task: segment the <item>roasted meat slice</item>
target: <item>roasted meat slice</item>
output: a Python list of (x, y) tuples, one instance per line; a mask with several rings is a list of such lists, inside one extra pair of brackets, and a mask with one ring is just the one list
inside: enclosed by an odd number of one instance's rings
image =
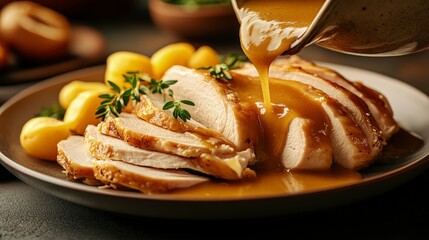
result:
[(66, 175), (70, 180), (77, 181), (82, 181), (89, 185), (101, 185), (102, 183), (95, 179), (93, 172), (91, 160), (92, 158), (88, 151), (83, 148), (83, 143), (84, 138), (82, 136), (72, 135), (66, 139), (61, 141), (57, 145), (57, 161), (63, 168)]
[[(301, 92), (301, 101), (305, 101), (308, 109), (312, 103), (306, 99), (313, 99), (316, 104), (320, 106), (323, 113), (314, 112), (309, 116), (314, 115), (324, 114), (324, 120), (328, 125), (324, 130), (326, 137), (331, 138), (328, 144), (326, 140), (324, 145), (319, 143), (320, 146), (315, 146), (316, 141), (325, 135), (317, 135), (313, 132), (321, 129), (314, 128), (310, 131), (310, 127), (315, 124), (315, 121), (320, 121), (317, 117), (309, 122), (304, 122), (300, 125), (291, 123), (289, 130), (290, 133), (296, 133), (299, 137), (299, 134), (303, 137), (312, 138), (313, 140), (301, 139), (301, 145), (295, 143), (292, 145), (301, 150), (303, 156), (308, 156), (307, 159), (314, 159), (318, 154), (321, 160), (328, 158), (325, 155), (329, 154), (335, 163), (343, 167), (350, 169), (360, 169), (366, 167), (375, 160), (371, 152), (371, 148), (367, 137), (360, 126), (354, 121), (352, 116), (345, 110), (344, 106), (338, 103), (335, 99), (331, 98), (325, 93), (310, 86), (300, 88)], [(292, 138), (299, 142), (299, 138), (287, 135)], [(290, 85), (296, 85), (288, 81), (284, 82)], [(297, 126), (304, 126), (301, 131)], [(308, 150), (313, 148), (313, 151)], [(298, 133), (299, 129), (301, 133)]]
[(393, 113), (389, 103), (385, 96), (379, 92), (367, 87), (358, 81), (353, 82), (347, 79), (338, 72), (330, 68), (328, 68), (317, 65), (313, 62), (307, 61), (295, 55), (288, 58), (280, 58), (273, 63), (273, 65), (281, 67), (297, 67), (302, 69), (305, 71), (332, 82), (348, 90), (362, 99), (367, 104), (369, 109), (382, 131), (383, 137), (387, 140), (400, 128), (393, 116)]
[[(184, 99), (193, 101), (196, 105), (191, 107), (183, 106), (190, 112), (192, 119), (201, 124), (207, 128), (218, 132), (231, 142), (235, 144), (238, 150), (244, 150), (248, 148), (252, 148), (256, 145), (258, 140), (259, 128), (257, 116), (257, 108), (244, 102), (240, 102), (233, 91), (224, 84), (213, 78), (206, 72), (196, 70), (181, 66), (173, 66), (167, 71), (163, 77), (164, 80), (178, 80), (178, 82), (170, 87), (174, 92), (174, 96), (178, 99)], [(152, 98), (154, 105), (158, 108), (162, 108), (160, 101)]]
[(58, 145), (58, 161), (65, 170), (67, 175), (74, 180), (83, 179), (85, 183), (93, 185), (107, 185), (116, 188), (121, 188), (125, 187), (141, 191), (146, 193), (155, 192), (163, 192), (178, 188), (184, 188), (210, 180), (209, 178), (192, 174), (181, 170), (164, 170), (139, 166), (119, 161), (107, 160), (98, 160), (91, 155), (84, 145), (84, 137), (75, 135), (61, 141)]
[(206, 129), (206, 127), (192, 119), (185, 122), (179, 119), (174, 118), (171, 111), (166, 111), (162, 109), (164, 104), (164, 96), (158, 94), (154, 94), (148, 93), (147, 95), (143, 95), (140, 101), (134, 106), (133, 113), (142, 119), (150, 123), (169, 130), (177, 132), (195, 131), (199, 131), (199, 129)]
[(136, 165), (156, 168), (165, 169), (188, 169), (206, 173), (193, 159), (165, 153), (161, 152), (147, 150), (133, 146), (120, 139), (112, 137), (102, 134), (98, 131), (97, 127), (93, 125), (88, 125), (85, 131), (84, 138), (86, 148), (87, 148), (92, 156), (98, 159), (105, 160), (118, 160)]
[[(377, 158), (386, 142), (383, 137), (383, 134), (365, 102), (353, 93), (337, 84), (314, 75), (302, 70), (303, 69), (292, 67), (286, 68), (273, 65), (270, 69), (270, 77), (280, 79), (300, 82), (311, 86), (322, 91), (342, 105), (344, 110), (351, 116), (353, 120), (362, 130), (365, 134), (369, 145), (371, 157), (373, 159)], [(247, 64), (243, 67), (234, 71), (235, 73), (249, 76), (258, 77), (258, 73), (252, 64)]]
[(149, 123), (139, 118), (133, 114), (127, 114), (123, 113), (120, 117), (113, 118), (109, 118), (99, 124), (98, 129), (101, 133), (121, 139), (133, 146), (148, 150), (157, 151), (176, 155), (184, 157), (192, 157), (203, 168), (214, 176), (227, 179), (234, 179), (251, 176), (255, 173), (246, 167), (254, 162), (255, 156), (251, 148), (241, 151), (237, 150), (220, 139), (211, 137), (201, 136), (189, 132), (181, 133), (168, 130)]
[(228, 140), (230, 145), (235, 145), (227, 139), (220, 133), (212, 129), (208, 129), (203, 125), (197, 122), (192, 118), (185, 122), (180, 119), (174, 117), (171, 110), (163, 110), (164, 100), (164, 96), (158, 94), (154, 94), (148, 93), (147, 95), (143, 95), (140, 101), (135, 106), (132, 112), (137, 116), (142, 119), (150, 123), (155, 125), (172, 131), (181, 133), (188, 132), (192, 132), (196, 134), (208, 137), (213, 137), (223, 139), (226, 143)]
[(314, 131), (314, 121), (297, 117), (292, 120), (290, 124), (285, 145), (282, 152), (281, 159), (283, 166), (289, 169), (306, 170), (323, 170), (330, 169), (332, 164), (332, 146), (329, 142), (323, 141), (319, 141)]
[(180, 133), (168, 130), (149, 123), (137, 117), (136, 115), (123, 113), (120, 117), (113, 118), (109, 118), (99, 124), (97, 129), (102, 133), (114, 137), (122, 139), (131, 145), (144, 149), (151, 150), (173, 154), (185, 157), (195, 157), (199, 156), (203, 153), (209, 153), (225, 155), (234, 153), (235, 151), (234, 147), (229, 145), (218, 139), (214, 138), (209, 138), (203, 140), (196, 135), (188, 132)]
[(145, 167), (138, 166), (120, 161), (106, 160), (101, 161), (96, 159), (93, 163), (94, 175), (96, 178), (114, 188), (122, 187), (122, 186), (140, 191), (144, 193), (160, 193), (170, 191), (174, 189), (185, 188), (193, 186), (210, 180), (209, 178), (192, 174), (179, 170), (167, 170)]
[(367, 137), (358, 124), (352, 120), (350, 116), (340, 104), (331, 101), (322, 103), (322, 106), (327, 116), (330, 120), (331, 127), (330, 134), (333, 151), (333, 161), (344, 168), (358, 170), (367, 166), (375, 160)]

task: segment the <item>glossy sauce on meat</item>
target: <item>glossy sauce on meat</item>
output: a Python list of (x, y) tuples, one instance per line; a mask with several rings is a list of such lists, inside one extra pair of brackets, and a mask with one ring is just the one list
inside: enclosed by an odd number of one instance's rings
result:
[(292, 119), (296, 117), (300, 117), (313, 120), (316, 126), (314, 131), (317, 141), (329, 141), (329, 133), (330, 123), (320, 103), (324, 101), (324, 98), (314, 87), (294, 81), (287, 81), (279, 79), (271, 78), (269, 80), (273, 90), (270, 95), (272, 100), (270, 110), (265, 109), (260, 82), (258, 77), (250, 77), (242, 75), (234, 75), (234, 79), (228, 86), (236, 92), (240, 100), (246, 102), (253, 104), (259, 108), (259, 115), (261, 127), (261, 139), (263, 139), (256, 150), (256, 154), (260, 163), (271, 170), (282, 169), (281, 163), (277, 160), (281, 158), (280, 154), (283, 150), (288, 133), (289, 125)]
[[(223, 181), (213, 180), (190, 188), (178, 190), (171, 193), (178, 197), (188, 198), (209, 199), (235, 198), (252, 197), (266, 197), (267, 195), (286, 194), (295, 194), (310, 191), (315, 191), (335, 188), (360, 182), (363, 178), (362, 174), (356, 171), (344, 169), (334, 166), (331, 170), (316, 172), (312, 171), (308, 172), (303, 171), (297, 172), (280, 170), (274, 171), (259, 164), (252, 168), (258, 173), (257, 177), (252, 179), (245, 179), (238, 181)], [(418, 136), (401, 128), (389, 141), (387, 146), (384, 148), (380, 157), (374, 165), (390, 164), (419, 150), (423, 145), (423, 140)]]
[[(325, 119), (321, 119), (324, 115), (320, 105), (314, 97), (305, 97), (305, 86), (295, 83), (288, 83), (280, 80), (270, 79), (269, 74), (270, 65), (278, 56), (287, 51), (296, 40), (305, 33), (323, 4), (325, 0), (272, 0), (268, 1), (252, 0), (246, 0), (240, 5), (239, 17), (241, 21), (240, 32), (240, 38), (243, 51), (256, 68), (259, 75), (259, 81), (246, 81), (252, 83), (234, 83), (234, 90), (242, 94), (241, 99), (258, 105), (260, 109), (260, 119), (264, 142), (262, 151), (268, 154), (269, 158), (277, 159), (285, 144), (289, 125), (292, 119), (298, 116), (310, 119), (320, 118), (315, 120), (319, 129), (320, 141), (327, 141), (326, 131), (327, 124)], [(270, 92), (270, 88), (275, 89)]]
[(271, 103), (268, 76), (269, 67), (273, 60), (283, 53), (286, 52), (297, 39), (304, 34), (317, 14), (325, 0), (272, 0), (268, 1), (254, 0), (246, 0), (240, 7), (239, 17), (241, 21), (240, 32), (240, 37), (242, 49), (249, 59), (256, 67), (261, 78), (261, 82), (265, 106), (268, 110), (271, 106)]

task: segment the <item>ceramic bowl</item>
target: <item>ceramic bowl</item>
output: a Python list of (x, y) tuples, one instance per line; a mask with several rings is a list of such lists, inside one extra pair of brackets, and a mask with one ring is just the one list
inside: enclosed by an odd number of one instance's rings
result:
[(190, 6), (166, 3), (162, 0), (148, 0), (148, 7), (150, 15), (155, 25), (164, 30), (181, 37), (188, 38), (212, 38), (217, 37), (221, 38), (230, 36), (232, 34), (238, 34), (238, 30), (239, 24), (231, 4), (213, 4), (194, 6)]

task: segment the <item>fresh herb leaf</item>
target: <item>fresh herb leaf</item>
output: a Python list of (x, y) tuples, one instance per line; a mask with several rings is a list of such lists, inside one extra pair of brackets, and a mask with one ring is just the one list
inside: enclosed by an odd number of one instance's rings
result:
[(180, 100), (181, 103), (192, 106), (196, 106), (195, 105), (192, 101), (186, 100)]
[(65, 112), (65, 108), (64, 110), (59, 104), (53, 104), (52, 106), (48, 107), (44, 107), (41, 112), (35, 115), (37, 117), (51, 117), (55, 118), (59, 120), (63, 120)]
[(165, 100), (168, 97), (173, 99), (164, 103), (163, 110), (168, 110), (173, 108), (173, 115), (176, 119), (179, 118), (185, 122), (191, 118), (190, 114), (187, 110), (182, 108), (182, 103), (191, 106), (195, 106), (194, 102), (187, 100), (174, 100), (174, 91), (168, 88), (177, 82), (177, 80), (156, 80), (148, 76), (149, 75), (136, 72), (128, 72), (123, 75), (126, 82), (130, 84), (131, 88), (122, 89), (117, 85), (109, 80), (108, 83), (114, 93), (112, 94), (103, 94), (98, 97), (104, 99), (101, 103), (96, 112), (97, 118), (101, 118), (101, 120), (113, 115), (117, 117), (128, 104), (131, 99), (133, 106), (139, 102), (142, 95), (145, 95), (150, 92), (154, 94), (158, 93), (163, 95)]
[(226, 64), (227, 65), (229, 69), (236, 69), (241, 67), (243, 63), (248, 61), (248, 57), (243, 54), (238, 54), (234, 53), (221, 58), (222, 62)]
[(208, 70), (210, 74), (210, 75), (219, 80), (232, 80), (232, 77), (228, 70), (230, 70), (238, 68), (245, 62), (249, 59), (243, 55), (239, 54), (231, 54), (226, 57), (222, 58), (222, 63), (218, 64), (214, 66), (205, 66), (197, 69)]
[(165, 103), (163, 107), (163, 110), (168, 110), (174, 108), (173, 111), (173, 115), (175, 118), (179, 118), (186, 122), (186, 121), (191, 119), (191, 115), (190, 114), (187, 110), (182, 107), (182, 103), (186, 105), (195, 106), (195, 105), (192, 101), (186, 100), (173, 100)]
[(174, 101), (169, 101), (165, 103), (163, 107), (163, 110), (168, 110), (174, 107), (175, 106)]

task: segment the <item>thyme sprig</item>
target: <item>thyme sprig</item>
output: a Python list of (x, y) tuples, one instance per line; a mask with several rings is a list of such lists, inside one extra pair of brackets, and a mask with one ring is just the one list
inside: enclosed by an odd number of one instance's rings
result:
[[(138, 72), (128, 72), (122, 76), (124, 76), (125, 82), (129, 83), (131, 87), (130, 88), (122, 89), (112, 81), (107, 81), (114, 94), (103, 94), (99, 96), (103, 100), (98, 108), (96, 112), (97, 118), (101, 118), (103, 120), (111, 115), (118, 117), (124, 108), (128, 105), (131, 99), (133, 106), (141, 101), (141, 96), (149, 93), (156, 94), (162, 94), (164, 98), (164, 102), (163, 110), (168, 110), (173, 108), (173, 115), (176, 119), (179, 118), (185, 122), (191, 119), (190, 113), (182, 107), (182, 104), (193, 106), (195, 105), (192, 101), (186, 100), (176, 100), (174, 97), (174, 91), (168, 87), (178, 82), (175, 80), (156, 80), (145, 74)], [(168, 98), (172, 100), (167, 101)]]
[(192, 101), (186, 100), (173, 100), (165, 103), (163, 107), (163, 110), (168, 110), (174, 108), (173, 112), (173, 116), (176, 118), (179, 118), (186, 122), (187, 120), (191, 119), (191, 115), (190, 114), (186, 109), (182, 108), (182, 104), (193, 106), (195, 106), (195, 105)]
[(238, 68), (246, 61), (248, 60), (246, 56), (239, 54), (231, 54), (223, 58), (221, 63), (214, 66), (206, 66), (198, 68), (198, 69), (205, 70), (209, 70), (210, 75), (215, 78), (221, 80), (228, 80), (226, 81), (232, 80), (232, 77), (228, 70), (230, 70)]

